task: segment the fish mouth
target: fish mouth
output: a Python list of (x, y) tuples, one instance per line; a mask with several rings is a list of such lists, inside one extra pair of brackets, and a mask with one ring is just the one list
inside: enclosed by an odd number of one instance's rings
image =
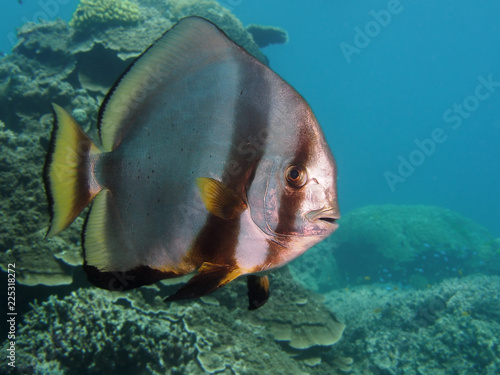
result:
[(309, 212), (305, 215), (309, 221), (313, 221), (320, 220), (330, 224), (336, 224), (336, 222), (340, 217), (338, 211), (330, 207), (326, 207), (328, 208), (323, 208), (316, 210), (311, 211)]

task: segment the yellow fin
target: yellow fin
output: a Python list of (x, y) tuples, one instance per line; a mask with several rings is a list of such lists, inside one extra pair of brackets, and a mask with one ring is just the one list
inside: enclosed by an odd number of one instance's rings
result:
[(232, 190), (222, 183), (212, 178), (200, 177), (196, 181), (203, 202), (209, 212), (218, 217), (225, 219), (233, 219), (243, 212), (247, 207), (240, 197), (235, 194)]
[(111, 195), (108, 190), (102, 190), (97, 196), (93, 203), (86, 223), (84, 235), (84, 246), (85, 264), (93, 266), (102, 271), (108, 271), (113, 270), (113, 255), (121, 250), (121, 246), (113, 246), (113, 242), (107, 241), (110, 236), (108, 223), (114, 218), (110, 218), (109, 202)]
[(44, 169), (44, 178), (51, 211), (51, 224), (46, 237), (50, 237), (60, 232), (70, 225), (79, 214), (92, 200), (101, 188), (96, 182), (91, 179), (93, 165), (101, 152), (81, 128), (73, 117), (60, 106), (53, 104), (54, 116), (54, 127), (51, 142)]

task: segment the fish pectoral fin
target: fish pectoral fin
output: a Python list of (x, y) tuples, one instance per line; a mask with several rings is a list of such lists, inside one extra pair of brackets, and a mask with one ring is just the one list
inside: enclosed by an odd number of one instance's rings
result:
[(201, 177), (196, 179), (196, 183), (198, 187), (202, 200), (207, 210), (214, 215), (223, 219), (233, 219), (239, 216), (247, 207), (244, 201), (228, 187), (219, 181), (211, 178)]
[(269, 297), (269, 280), (267, 276), (260, 277), (255, 275), (247, 275), (247, 281), (248, 293), (249, 305), (248, 309), (253, 310), (257, 309), (263, 306), (267, 301)]
[(199, 269), (197, 274), (193, 277), (173, 295), (166, 298), (164, 302), (200, 297), (212, 292), (228, 283), (242, 274), (241, 270), (237, 267), (226, 265), (216, 264), (205, 262)]

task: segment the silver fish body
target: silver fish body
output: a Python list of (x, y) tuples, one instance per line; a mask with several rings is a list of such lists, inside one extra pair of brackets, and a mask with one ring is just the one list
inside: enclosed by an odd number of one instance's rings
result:
[[(201, 18), (191, 17), (179, 22), (133, 63), (106, 97), (99, 115), (102, 147), (95, 146), (62, 108), (55, 106), (56, 124), (45, 172), (48, 192), (52, 205), (53, 219), (48, 235), (53, 235), (65, 228), (90, 201), (94, 200), (84, 231), (85, 267), (93, 284), (109, 289), (116, 288), (116, 273), (128, 274), (126, 289), (197, 271), (199, 272), (169, 300), (201, 296), (242, 275), (255, 274), (262, 276), (249, 278), (249, 288), (263, 291), (262, 304), (267, 297), (266, 271), (284, 265), (336, 230), (339, 214), (336, 189), (336, 168), (333, 156), (317, 121), (304, 99), (277, 75), (230, 40), (216, 26)], [(58, 185), (61, 180), (72, 181), (74, 200), (70, 210), (64, 209), (64, 188)], [(67, 156), (65, 138), (86, 147), (73, 158)], [(77, 175), (62, 176), (68, 159), (76, 164)]]

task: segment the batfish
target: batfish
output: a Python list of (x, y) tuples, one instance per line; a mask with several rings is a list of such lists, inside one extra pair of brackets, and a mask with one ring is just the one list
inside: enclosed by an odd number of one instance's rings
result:
[(336, 164), (321, 128), (306, 101), (280, 77), (232, 41), (213, 23), (198, 17), (188, 17), (179, 22), (162, 36), (128, 67), (107, 94), (98, 114), (99, 142), (93, 142), (66, 110), (54, 103), (54, 126), (44, 172), (51, 217), (48, 237), (54, 236), (69, 226), (85, 207), (93, 202), (83, 229), (84, 268), (92, 284), (110, 290), (125, 290), (196, 272), (168, 301), (204, 296), (242, 275), (248, 275), (249, 309), (255, 309), (267, 302), (269, 282), (266, 275), (268, 271), (286, 264), (329, 235), (337, 228), (339, 216), (336, 187)]

